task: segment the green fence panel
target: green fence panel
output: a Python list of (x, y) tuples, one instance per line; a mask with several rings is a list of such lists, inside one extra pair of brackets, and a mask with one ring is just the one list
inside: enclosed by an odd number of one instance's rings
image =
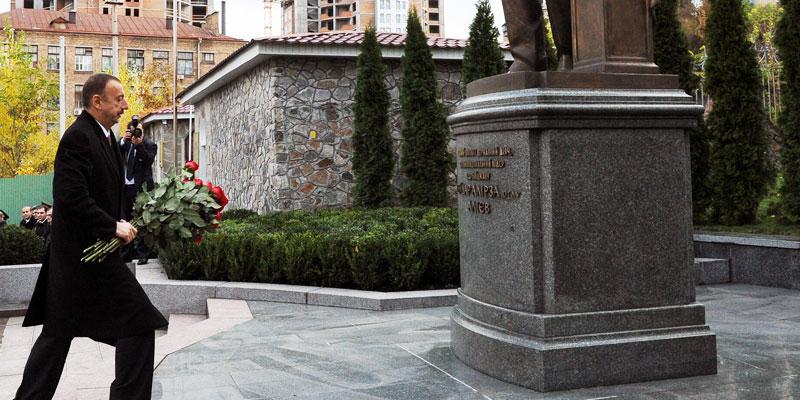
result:
[(53, 173), (45, 175), (23, 175), (12, 178), (0, 178), (0, 208), (10, 215), (10, 219), (9, 224), (18, 224), (21, 219), (20, 211), (23, 206), (31, 206), (40, 204), (43, 202), (53, 204), (52, 189)]

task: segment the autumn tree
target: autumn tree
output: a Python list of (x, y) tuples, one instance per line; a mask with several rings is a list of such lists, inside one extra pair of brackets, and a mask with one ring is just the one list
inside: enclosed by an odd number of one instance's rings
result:
[(57, 81), (41, 67), (34, 65), (26, 49), (24, 32), (16, 32), (7, 24), (4, 30), (5, 42), (0, 54), (0, 177), (13, 177), (20, 174), (45, 173), (52, 171), (54, 154), (59, 138), (57, 132), (47, 132), (46, 126), (47, 120), (53, 120), (56, 113), (47, 106), (58, 94)]

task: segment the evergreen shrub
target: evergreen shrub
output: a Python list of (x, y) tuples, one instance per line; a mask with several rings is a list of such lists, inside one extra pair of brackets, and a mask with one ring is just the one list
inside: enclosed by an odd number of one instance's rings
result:
[(42, 262), (45, 252), (45, 248), (43, 239), (30, 230), (13, 225), (9, 225), (4, 227), (0, 228), (0, 265), (8, 265), (37, 264)]
[(783, 69), (782, 73), (784, 82), (781, 87), (782, 95), (782, 110), (779, 121), (782, 132), (781, 162), (783, 179), (783, 184), (780, 190), (781, 196), (780, 206), (783, 218), (793, 223), (800, 222), (800, 0), (781, 0), (784, 11), (778, 23), (775, 40)]
[(243, 220), (249, 218), (249, 217), (258, 215), (258, 213), (252, 210), (246, 209), (231, 209), (229, 210), (223, 211), (222, 216), (224, 220)]
[(374, 210), (358, 209), (333, 209), (314, 211), (297, 211), (262, 215), (242, 221), (224, 220), (220, 230), (208, 236), (199, 246), (191, 242), (175, 243), (159, 253), (168, 276), (172, 279), (192, 279), (276, 283), (386, 291), (416, 290), (458, 287), (459, 281), (458, 217), (455, 209), (431, 208), (383, 208)]

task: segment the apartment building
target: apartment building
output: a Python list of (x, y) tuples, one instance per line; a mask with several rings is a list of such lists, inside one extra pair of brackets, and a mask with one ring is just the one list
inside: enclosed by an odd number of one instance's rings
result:
[[(34, 62), (45, 66), (48, 71), (58, 75), (61, 63), (59, 39), (62, 35), (65, 40), (64, 60), (66, 89), (66, 106), (69, 113), (79, 114), (81, 110), (80, 99), (85, 80), (95, 72), (111, 72), (113, 58), (111, 16), (98, 13), (65, 12), (40, 9), (15, 8), (0, 15), (0, 22), (9, 23), (17, 31), (25, 31), (28, 52)], [(123, 16), (118, 17), (118, 68), (142, 69), (152, 63), (170, 63), (172, 48), (172, 21), (163, 18)], [(213, 18), (202, 28), (186, 23), (178, 23), (177, 68), (179, 85), (185, 87), (195, 81), (232, 53), (244, 45), (244, 41), (218, 34), (215, 25), (217, 20)]]
[[(102, 14), (107, 15), (111, 14), (115, 7), (104, 0), (11, 0), (11, 9), (42, 9), (54, 11), (75, 11), (82, 13)], [(123, 4), (116, 7), (116, 13), (120, 16), (158, 18), (172, 18), (173, 0), (119, 0)], [(180, 12), (178, 16), (181, 22), (190, 23), (196, 26), (203, 26), (212, 12), (213, 0), (179, 0), (178, 5)]]
[(440, 37), (443, 31), (442, 4), (445, 0), (283, 0), (282, 5), (284, 34), (353, 31), (363, 31), (367, 26), (374, 25), (379, 32), (405, 33), (408, 12), (412, 7), (416, 9), (425, 32), (432, 37)]

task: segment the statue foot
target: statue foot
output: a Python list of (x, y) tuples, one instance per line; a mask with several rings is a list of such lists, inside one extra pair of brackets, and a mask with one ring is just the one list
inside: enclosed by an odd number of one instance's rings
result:
[(573, 69), (573, 64), (572, 57), (569, 55), (561, 55), (559, 59), (559, 61), (557, 69), (559, 71), (568, 71)]
[(546, 70), (546, 58), (538, 64), (540, 65), (533, 66), (527, 63), (520, 60), (515, 60), (509, 68), (508, 73), (516, 72), (531, 72), (542, 71)]

